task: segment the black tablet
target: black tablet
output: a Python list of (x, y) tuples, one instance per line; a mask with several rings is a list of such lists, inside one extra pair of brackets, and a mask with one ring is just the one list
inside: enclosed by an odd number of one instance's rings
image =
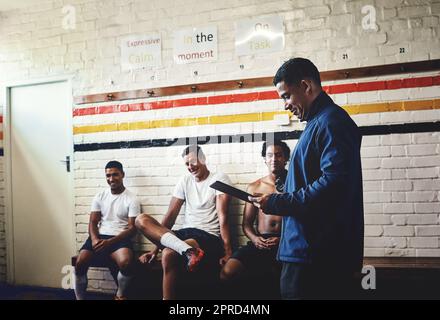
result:
[(247, 198), (252, 195), (246, 192), (231, 186), (220, 181), (215, 181), (214, 183), (210, 185), (210, 187), (216, 190), (220, 191), (237, 198), (250, 203), (252, 202)]

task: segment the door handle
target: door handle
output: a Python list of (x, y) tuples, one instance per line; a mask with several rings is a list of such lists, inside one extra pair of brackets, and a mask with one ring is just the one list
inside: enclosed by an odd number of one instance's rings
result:
[(66, 167), (66, 171), (69, 172), (70, 172), (70, 156), (66, 156), (66, 160), (60, 160), (60, 162), (65, 163)]

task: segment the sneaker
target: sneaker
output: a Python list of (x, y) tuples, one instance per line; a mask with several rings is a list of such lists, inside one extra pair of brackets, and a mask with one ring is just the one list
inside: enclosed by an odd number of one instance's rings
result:
[(187, 264), (187, 268), (189, 272), (192, 272), (196, 270), (199, 264), (203, 258), (205, 254), (203, 250), (199, 248), (188, 248), (190, 249), (186, 250), (185, 255), (188, 260)]

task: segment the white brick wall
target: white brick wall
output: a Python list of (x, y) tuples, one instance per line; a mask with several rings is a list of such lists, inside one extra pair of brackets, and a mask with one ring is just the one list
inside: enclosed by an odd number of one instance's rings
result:
[[(0, 87), (7, 82), (67, 74), (73, 75), (73, 94), (77, 95), (104, 92), (273, 75), (280, 63), (291, 56), (305, 56), (315, 62), (321, 71), (363, 66), (440, 58), (439, 24), (440, 6), (436, 1), (375, 0), (378, 31), (362, 30), (362, 7), (372, 1), (311, 0), (291, 1), (244, 0), (206, 1), (76, 0), (69, 1), (76, 9), (76, 30), (64, 30), (61, 26), (63, 1), (54, 1), (44, 5), (0, 14)], [(364, 137), (362, 151), (365, 209), (365, 255), (382, 255), (439, 256), (440, 212), (439, 191), (440, 136), (437, 132)], [(180, 147), (130, 150), (112, 150), (75, 153), (75, 216), (78, 246), (86, 239), (89, 204), (97, 190), (106, 186), (101, 168), (109, 158), (120, 159), (127, 167), (126, 184), (139, 195), (144, 210), (159, 219), (166, 210), (173, 186), (184, 170), (179, 158)], [(237, 19), (277, 13), (284, 18), (286, 45), (284, 52), (252, 57), (234, 57), (234, 23)], [(172, 33), (181, 27), (217, 24), (219, 37), (219, 61), (177, 66), (172, 63)], [(210, 168), (227, 172), (238, 186), (242, 188), (266, 172), (259, 157), (261, 143), (230, 146), (209, 146), (205, 147)], [(161, 32), (163, 44), (163, 67), (122, 73), (119, 62), (119, 39), (127, 34)], [(268, 124), (247, 123), (217, 127), (183, 128), (169, 128), (122, 133), (107, 133), (75, 136), (75, 142), (114, 141), (121, 137), (132, 139), (174, 137), (178, 134), (185, 135), (257, 132)], [(419, 90), (407, 89), (347, 94), (335, 97), (341, 103), (363, 103), (430, 98), (439, 98), (438, 87)], [(352, 116), (359, 126), (440, 120), (439, 110), (367, 114)], [(0, 176), (0, 282), (6, 278), (3, 172), (1, 168)], [(114, 285), (108, 273), (100, 269), (90, 271), (90, 287), (96, 290), (113, 291)], [(243, 235), (239, 225), (242, 205), (234, 201), (231, 211), (235, 235)], [(258, 103), (234, 107), (253, 113), (256, 107), (276, 111), (281, 105)], [(195, 108), (181, 108), (180, 117), (200, 115)], [(110, 115), (109, 122), (121, 120), (124, 115)], [(140, 249), (148, 248), (139, 236), (137, 244)], [(154, 114), (147, 117), (163, 119), (164, 114)], [(101, 118), (82, 119), (93, 124)], [(0, 101), (4, 101), (4, 90), (0, 90)], [(399, 53), (400, 48), (405, 48), (405, 54)], [(209, 115), (213, 110), (201, 110)], [(288, 141), (292, 148), (296, 141)], [(242, 165), (234, 165), (237, 159)], [(348, 59), (341, 58), (348, 53)]]

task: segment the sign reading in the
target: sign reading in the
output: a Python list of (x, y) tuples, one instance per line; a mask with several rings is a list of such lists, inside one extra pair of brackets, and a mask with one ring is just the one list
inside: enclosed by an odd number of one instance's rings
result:
[(237, 56), (250, 55), (282, 51), (284, 48), (285, 39), (283, 29), (283, 22), (281, 17), (277, 15), (273, 15), (269, 16), (259, 17), (241, 20), (235, 23), (235, 51)]
[(141, 36), (137, 35), (133, 35), (125, 37), (121, 40), (121, 66), (123, 71), (138, 69), (146, 67), (152, 67), (161, 66), (161, 38), (160, 34), (150, 34)]
[(213, 61), (217, 60), (217, 26), (205, 26), (207, 27), (190, 28), (179, 30), (174, 32), (174, 52), (173, 57), (176, 64), (183, 64), (195, 62), (200, 62)]

